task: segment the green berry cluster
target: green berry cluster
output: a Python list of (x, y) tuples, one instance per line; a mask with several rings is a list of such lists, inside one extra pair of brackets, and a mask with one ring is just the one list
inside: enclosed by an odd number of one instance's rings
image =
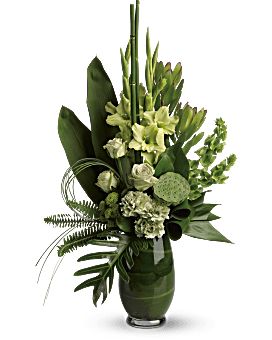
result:
[(105, 201), (101, 201), (99, 205), (100, 217), (104, 218), (108, 220), (117, 218), (119, 215), (119, 204), (118, 206), (119, 194), (116, 192), (110, 192), (105, 199)]

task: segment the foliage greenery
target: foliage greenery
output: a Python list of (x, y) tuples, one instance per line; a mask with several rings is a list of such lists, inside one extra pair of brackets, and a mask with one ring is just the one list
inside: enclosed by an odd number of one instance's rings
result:
[[(44, 252), (38, 262), (46, 255), (42, 269), (48, 257), (57, 246), (59, 258), (80, 248), (96, 246), (114, 248), (110, 251), (92, 252), (79, 258), (79, 262), (98, 260), (103, 262), (75, 271), (75, 276), (92, 275), (76, 287), (75, 291), (93, 286), (93, 302), (95, 306), (101, 296), (104, 303), (112, 287), (115, 267), (124, 281), (129, 281), (129, 271), (133, 266), (135, 256), (153, 244), (153, 238), (160, 237), (165, 232), (174, 242), (184, 235), (200, 239), (230, 243), (232, 242), (214, 228), (211, 223), (220, 218), (211, 211), (218, 205), (203, 202), (209, 186), (226, 182), (227, 173), (235, 163), (236, 157), (233, 153), (215, 165), (216, 158), (223, 151), (227, 136), (227, 125), (221, 117), (216, 120), (214, 132), (205, 138), (202, 146), (192, 153), (193, 148), (204, 138), (204, 131), (200, 132), (206, 118), (207, 112), (204, 108), (198, 109), (180, 101), (184, 84), (181, 62), (172, 67), (170, 62), (164, 63), (158, 60), (159, 42), (152, 52), (149, 29), (146, 35), (145, 85), (139, 81), (138, 40), (139, 14), (139, 0), (135, 5), (130, 5), (130, 39), (125, 50), (120, 49), (122, 72), (122, 90), (119, 102), (110, 79), (98, 57), (94, 58), (88, 67), (87, 74), (87, 103), (92, 130), (88, 129), (71, 110), (63, 106), (60, 111), (58, 122), (58, 133), (70, 166), (64, 174), (61, 185), (61, 191), (64, 202), (73, 211), (74, 215), (66, 214), (53, 215), (44, 219), (45, 223), (66, 229)], [(77, 200), (74, 190), (74, 183), (77, 179), (89, 200)], [(125, 197), (135, 197), (126, 216), (122, 207)], [(160, 234), (156, 234), (156, 223), (160, 226)], [(113, 182), (106, 187), (108, 179)], [(143, 234), (137, 234), (137, 230), (141, 230)], [(114, 151), (109, 153), (109, 146)], [(139, 197), (144, 201), (139, 203)]]

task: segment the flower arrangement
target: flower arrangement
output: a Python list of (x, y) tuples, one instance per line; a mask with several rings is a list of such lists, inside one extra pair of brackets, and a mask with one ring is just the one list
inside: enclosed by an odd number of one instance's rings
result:
[[(135, 7), (131, 4), (131, 37), (125, 51), (121, 50), (121, 57), (123, 89), (117, 101), (112, 84), (100, 61), (96, 56), (88, 67), (87, 103), (92, 127), (91, 131), (83, 124), (69, 108), (62, 107), (59, 115), (58, 126), (59, 136), (71, 167), (64, 174), (61, 188), (64, 201), (74, 214), (60, 214), (44, 218), (45, 222), (66, 229), (50, 246), (52, 252), (58, 245), (58, 256), (62, 259), (67, 254), (81, 247), (87, 247), (91, 245), (115, 248), (111, 251), (92, 252), (82, 257), (78, 261), (102, 259), (103, 263), (78, 270), (74, 275), (93, 275), (76, 287), (74, 291), (93, 286), (93, 302), (95, 306), (102, 294), (103, 303), (112, 287), (115, 268), (124, 281), (130, 282), (129, 271), (140, 251), (150, 246), (165, 235), (175, 242), (183, 235), (206, 240), (224, 242), (231, 242), (212, 226), (211, 222), (219, 218), (211, 210), (217, 205), (204, 202), (205, 195), (211, 185), (224, 183), (228, 178), (226, 174), (237, 160), (234, 153), (215, 165), (216, 158), (223, 150), (227, 135), (227, 125), (221, 117), (216, 120), (213, 133), (204, 138), (204, 132), (199, 132), (205, 120), (207, 111), (180, 102), (183, 85), (181, 62), (172, 67), (171, 63), (158, 62), (159, 43), (152, 53), (148, 29), (146, 37), (145, 85), (139, 82), (138, 45), (139, 0)], [(89, 197), (89, 200), (77, 200), (73, 186), (76, 179)], [(197, 148), (192, 159), (192, 149), (204, 139), (203, 146)]]

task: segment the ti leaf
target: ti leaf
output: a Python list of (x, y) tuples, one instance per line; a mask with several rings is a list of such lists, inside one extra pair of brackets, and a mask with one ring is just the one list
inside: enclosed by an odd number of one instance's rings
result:
[(184, 231), (183, 229), (183, 233), (187, 235), (195, 238), (213, 241), (231, 243), (233, 243), (229, 240), (213, 227), (209, 221), (191, 221), (188, 226)]
[(92, 141), (96, 158), (100, 159), (113, 166), (115, 166), (114, 161), (108, 155), (106, 151), (102, 148), (108, 141), (110, 139), (114, 138), (119, 128), (110, 126), (106, 122), (107, 114), (105, 110), (105, 107), (108, 102), (112, 102), (113, 105), (117, 106), (117, 101), (112, 84), (100, 61), (96, 56), (89, 65), (87, 72), (87, 104), (90, 116), (92, 131)]
[(218, 205), (219, 204), (208, 204), (204, 203), (198, 206), (194, 209), (194, 215), (192, 219), (193, 220), (207, 220), (207, 219), (210, 214), (212, 209)]
[(185, 230), (187, 228), (190, 221), (189, 217), (186, 218), (182, 220), (174, 219), (170, 219), (166, 224), (166, 228), (169, 236), (171, 240), (175, 241), (181, 238), (184, 229)]
[[(59, 136), (67, 157), (68, 161), (71, 166), (79, 160), (85, 158), (91, 158), (95, 157), (94, 150), (92, 142), (92, 134), (90, 130), (78, 119), (74, 112), (67, 108), (63, 106), (60, 111), (58, 122), (58, 130)], [(85, 170), (77, 176), (78, 181), (88, 196), (93, 202), (98, 203), (104, 198), (104, 194), (101, 191), (95, 184), (97, 179), (98, 174), (97, 170), (99, 169), (93, 167)]]

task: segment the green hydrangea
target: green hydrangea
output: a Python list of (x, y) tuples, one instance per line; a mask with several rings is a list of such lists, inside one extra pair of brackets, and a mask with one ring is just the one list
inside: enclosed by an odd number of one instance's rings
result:
[(136, 235), (140, 237), (144, 236), (147, 238), (161, 237), (164, 232), (164, 221), (169, 218), (169, 214), (170, 210), (165, 204), (162, 204), (149, 196), (145, 193), (138, 191), (130, 191), (121, 199), (121, 212), (124, 217), (135, 217), (135, 229)]

